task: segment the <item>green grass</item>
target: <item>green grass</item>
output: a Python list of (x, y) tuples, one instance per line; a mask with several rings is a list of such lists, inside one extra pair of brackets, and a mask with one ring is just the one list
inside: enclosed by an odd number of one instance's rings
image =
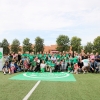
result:
[[(29, 99), (30, 100), (100, 100), (100, 74), (80, 74), (78, 75), (74, 75), (76, 79), (76, 82), (53, 82), (41, 81), (41, 82)], [(23, 81), (13, 80), (9, 80), (9, 78), (15, 75), (19, 74), (19, 73), (11, 75), (2, 75), (4, 74), (0, 72), (0, 100), (22, 100), (25, 96), (31, 89), (37, 81)]]
[(0, 100), (22, 100), (25, 96), (35, 84), (37, 82), (35, 81), (24, 81), (10, 80), (9, 78), (18, 74), (20, 73), (18, 73), (10, 75), (9, 74), (3, 75), (2, 71), (1, 73), (0, 71)]

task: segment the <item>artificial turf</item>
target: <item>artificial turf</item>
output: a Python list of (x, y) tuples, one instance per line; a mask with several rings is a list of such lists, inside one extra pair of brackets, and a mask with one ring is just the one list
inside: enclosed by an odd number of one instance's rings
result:
[[(34, 92), (32, 94), (28, 100), (100, 100), (100, 74), (93, 74), (90, 73), (86, 74), (78, 74), (73, 76), (77, 79), (76, 80), (75, 82), (55, 82), (45, 81), (41, 81), (41, 82)], [(1, 73), (0, 71), (0, 100), (22, 100), (35, 84), (38, 81), (29, 81), (13, 80), (8, 79), (10, 78), (16, 75), (17, 75), (22, 73), (18, 73), (11, 75), (3, 75), (2, 71)]]

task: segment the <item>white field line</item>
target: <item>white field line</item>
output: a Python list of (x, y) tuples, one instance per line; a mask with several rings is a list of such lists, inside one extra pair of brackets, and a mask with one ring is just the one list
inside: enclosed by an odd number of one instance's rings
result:
[(24, 100), (28, 100), (28, 99), (35, 90), (40, 83), (42, 81), (38, 81), (35, 85), (29, 92), (23, 99)]

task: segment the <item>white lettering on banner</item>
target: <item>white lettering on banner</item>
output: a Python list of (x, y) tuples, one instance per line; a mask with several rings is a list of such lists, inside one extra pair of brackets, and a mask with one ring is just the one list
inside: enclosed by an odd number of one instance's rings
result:
[[(49, 75), (49, 73), (45, 75), (46, 74), (42, 73), (39, 75), (37, 73), (37, 75), (33, 73), (33, 74), (28, 75), (27, 73), (24, 73), (23, 76), (31, 78), (43, 78), (47, 79), (49, 76), (49, 79), (60, 78), (68, 77), (71, 76), (67, 73), (62, 73), (58, 74), (50, 73)], [(47, 78), (47, 76), (48, 76), (48, 77)]]

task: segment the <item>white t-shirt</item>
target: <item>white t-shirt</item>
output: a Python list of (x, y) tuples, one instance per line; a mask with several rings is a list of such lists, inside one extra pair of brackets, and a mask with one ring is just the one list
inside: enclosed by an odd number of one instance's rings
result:
[(56, 57), (51, 57), (52, 62), (53, 61), (56, 61)]
[(89, 59), (83, 59), (82, 61), (84, 65), (84, 66), (88, 66), (89, 64)]
[(46, 64), (41, 63), (40, 67), (43, 68), (47, 67), (46, 66)]

